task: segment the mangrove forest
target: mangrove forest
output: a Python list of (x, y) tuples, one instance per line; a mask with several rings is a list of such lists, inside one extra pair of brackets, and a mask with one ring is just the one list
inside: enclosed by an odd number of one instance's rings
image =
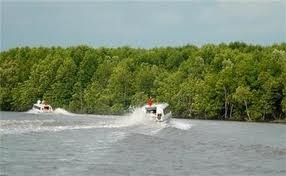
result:
[(286, 43), (274, 44), (270, 46), (253, 45), (240, 42), (233, 42), (226, 44), (207, 44), (202, 46), (188, 45), (178, 47), (138, 48), (132, 48), (127, 46), (115, 48), (101, 47), (95, 48), (83, 45), (65, 48), (61, 47), (19, 47), (0, 52), (0, 105), (2, 111), (28, 111), (38, 99), (45, 100), (55, 108), (59, 107), (75, 113), (110, 114), (123, 114), (131, 107), (138, 107), (143, 105), (150, 96), (154, 98), (156, 102), (169, 102), (174, 117), (209, 119), (259, 121), (286, 120)]

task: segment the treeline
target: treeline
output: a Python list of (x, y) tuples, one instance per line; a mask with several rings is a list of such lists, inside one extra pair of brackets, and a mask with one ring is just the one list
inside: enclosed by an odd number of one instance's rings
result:
[(29, 47), (16, 48), (1, 52), (0, 65), (1, 86), (0, 91), (0, 100), (1, 110), (8, 111), (27, 111), (39, 99), (43, 99), (49, 102), (54, 108), (61, 107), (76, 113), (116, 114), (124, 113), (129, 106), (139, 106), (145, 103), (149, 96), (155, 97), (157, 102), (168, 102), (171, 106), (174, 115), (178, 117), (262, 121), (285, 119), (286, 113), (286, 43), (269, 46), (250, 45), (239, 42), (215, 45), (210, 44), (199, 47), (191, 45), (180, 47), (170, 47), (147, 49), (137, 49), (128, 47), (112, 48), (93, 48), (86, 46), (81, 46), (65, 48), (57, 47), (46, 48), (42, 47), (33, 48)]

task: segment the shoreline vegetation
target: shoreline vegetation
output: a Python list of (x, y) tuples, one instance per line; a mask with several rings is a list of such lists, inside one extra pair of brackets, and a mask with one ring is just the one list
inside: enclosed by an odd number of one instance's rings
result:
[(286, 119), (286, 43), (274, 44), (270, 46), (253, 45), (240, 42), (232, 42), (228, 44), (207, 44), (200, 47), (193, 45), (187, 45), (179, 47), (164, 47), (148, 49), (124, 47), (112, 48), (94, 48), (83, 45), (65, 48), (61, 47), (22, 47), (0, 52), (0, 106), (2, 111), (28, 111), (38, 99), (45, 100), (55, 108), (60, 107), (75, 113), (112, 114), (122, 114), (131, 106), (142, 106), (150, 96), (154, 97), (156, 102), (165, 102), (169, 103), (174, 116), (195, 119), (269, 122), (285, 123)]
[(178, 119), (182, 119), (197, 120), (204, 120), (219, 121), (237, 122), (242, 122), (257, 123), (266, 123), (281, 124), (285, 124), (286, 126), (286, 119), (280, 119), (274, 120), (264, 121), (266, 120), (262, 121), (257, 120), (255, 121), (249, 121), (246, 119), (242, 120), (244, 119), (217, 119), (201, 118), (198, 117), (198, 118), (181, 117), (174, 117), (172, 118)]

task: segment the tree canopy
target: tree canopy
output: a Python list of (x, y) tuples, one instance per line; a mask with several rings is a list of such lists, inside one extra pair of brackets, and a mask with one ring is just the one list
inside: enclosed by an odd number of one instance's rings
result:
[(277, 44), (270, 46), (251, 45), (241, 42), (233, 42), (228, 44), (208, 44), (201, 47), (190, 45), (179, 47), (166, 47), (147, 49), (125, 47), (113, 48), (94, 48), (84, 45), (66, 48), (56, 47), (28, 47), (14, 48), (0, 53), (0, 104), (1, 110), (10, 111), (24, 111), (30, 109), (33, 103), (40, 99), (44, 99), (55, 107), (61, 107), (73, 112), (82, 113), (109, 114), (122, 114), (131, 106), (140, 106), (144, 104), (149, 96), (155, 97), (156, 102), (166, 102), (170, 104), (175, 117), (233, 120), (262, 121), (267, 121), (286, 118), (286, 43)]

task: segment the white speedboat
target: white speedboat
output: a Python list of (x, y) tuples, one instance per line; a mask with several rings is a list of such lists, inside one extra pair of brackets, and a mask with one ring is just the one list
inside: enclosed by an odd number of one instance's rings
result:
[(48, 113), (53, 112), (53, 111), (52, 107), (43, 100), (42, 103), (39, 99), (36, 104), (34, 104), (32, 109), (36, 111), (37, 112), (44, 113)]
[(164, 121), (168, 122), (170, 119), (172, 115), (170, 109), (169, 105), (166, 103), (162, 103), (158, 104), (146, 105), (143, 107), (143, 111), (146, 115), (159, 122), (164, 122)]

